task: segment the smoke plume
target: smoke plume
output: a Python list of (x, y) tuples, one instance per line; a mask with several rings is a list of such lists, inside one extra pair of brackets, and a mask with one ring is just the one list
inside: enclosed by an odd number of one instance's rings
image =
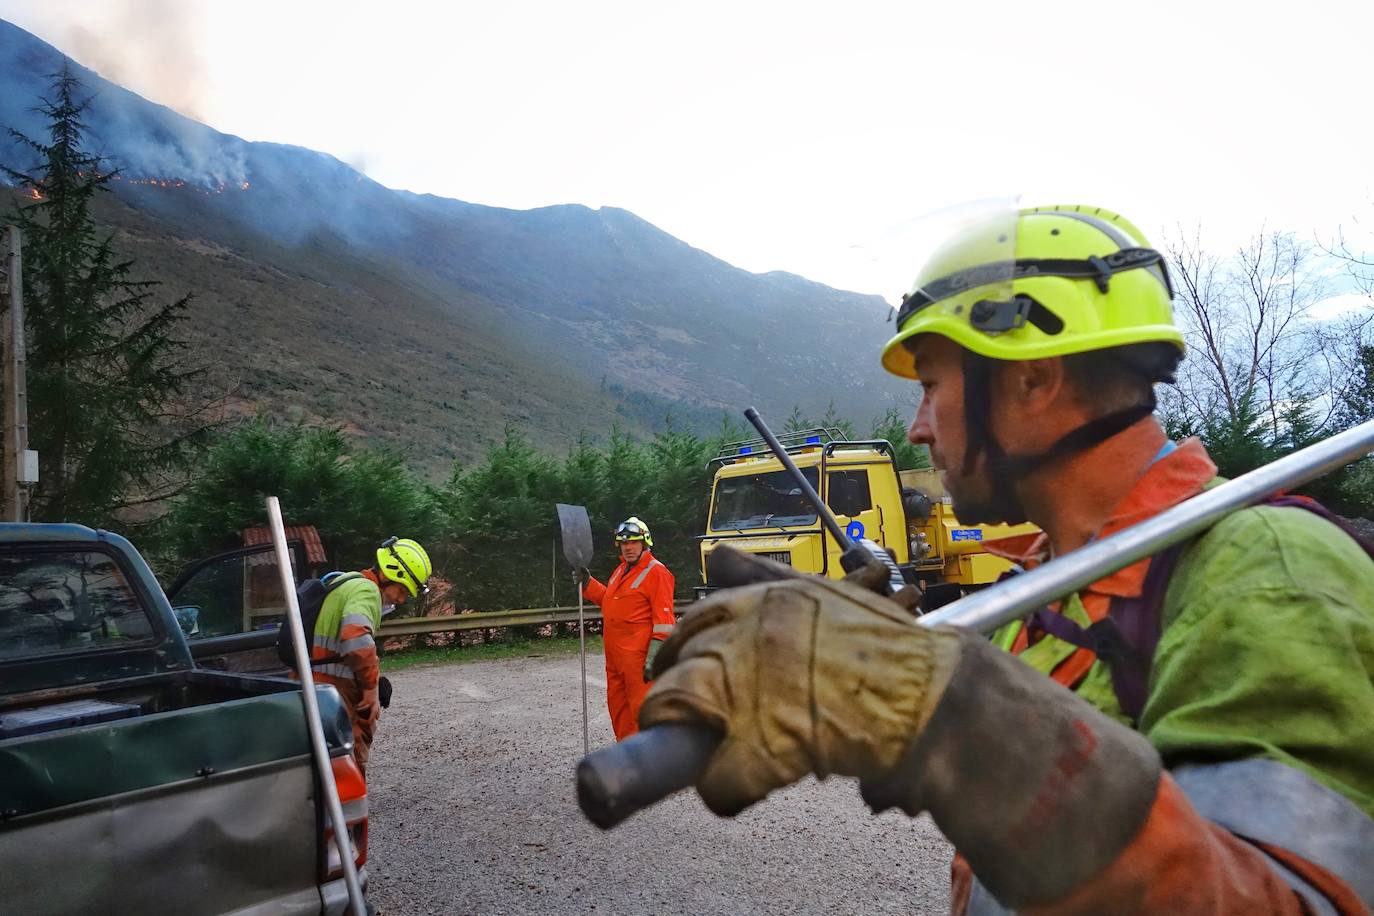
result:
[(196, 5), (175, 0), (109, 0), (99, 6), (99, 21), (68, 25), (62, 46), (70, 55), (103, 76), (196, 120), (204, 120), (209, 83), (201, 52)]

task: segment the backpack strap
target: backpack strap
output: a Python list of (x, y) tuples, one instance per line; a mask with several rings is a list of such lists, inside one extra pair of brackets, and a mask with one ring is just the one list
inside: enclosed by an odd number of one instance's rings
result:
[(1027, 624), (1032, 632), (1039, 630), (1080, 648), (1088, 649), (1109, 666), (1114, 691), (1121, 708), (1133, 721), (1137, 720), (1145, 702), (1153, 652), (1160, 638), (1160, 610), (1168, 583), (1180, 557), (1191, 541), (1170, 547), (1151, 557), (1140, 595), (1134, 598), (1116, 598), (1111, 601), (1107, 616), (1085, 628), (1073, 620), (1046, 607), (1036, 611)]
[[(362, 577), (361, 572), (331, 572), (322, 577), (321, 582), (325, 591), (325, 600), (338, 587), (345, 583)], [(312, 669), (318, 666), (339, 662), (343, 657), (337, 653), (318, 658), (311, 658), (309, 664)], [(314, 633), (308, 635), (313, 640)]]
[[(1122, 711), (1137, 725), (1148, 695), (1148, 683), (1154, 655), (1162, 634), (1162, 608), (1170, 579), (1183, 554), (1193, 542), (1189, 540), (1172, 546), (1152, 556), (1138, 597), (1113, 599), (1106, 617), (1085, 628), (1065, 616), (1043, 608), (1032, 616), (1029, 625), (1081, 648), (1090, 649), (1109, 666), (1114, 692)], [(1304, 509), (1330, 522), (1354, 540), (1374, 561), (1374, 543), (1320, 503), (1308, 497), (1288, 494), (1275, 494), (1255, 504), (1259, 506), (1290, 507)]]
[(1093, 624), (1090, 630), (1095, 631), (1098, 643), (1097, 654), (1109, 667), (1114, 691), (1122, 711), (1137, 725), (1148, 695), (1148, 685), (1154, 654), (1162, 634), (1162, 608), (1169, 583), (1181, 557), (1193, 541), (1189, 540), (1165, 549), (1152, 557), (1138, 596), (1131, 598), (1116, 598), (1111, 601), (1107, 616)]
[(1352, 539), (1374, 560), (1374, 543), (1342, 518), (1333, 513), (1321, 503), (1309, 497), (1291, 494), (1276, 494), (1263, 501), (1260, 505), (1301, 508), (1319, 516), (1339, 528)]

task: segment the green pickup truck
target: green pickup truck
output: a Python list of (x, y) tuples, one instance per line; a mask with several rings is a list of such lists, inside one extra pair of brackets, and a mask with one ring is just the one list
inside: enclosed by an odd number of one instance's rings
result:
[[(344, 913), (349, 903), (310, 751), (299, 685), (281, 677), (252, 673), (251, 658), (271, 655), (266, 631), (187, 638), (185, 629), (198, 635), (201, 605), (173, 607), (179, 586), (164, 592), (138, 552), (121, 536), (75, 525), (0, 524), (0, 913), (226, 913), (247, 914)], [(366, 787), (350, 753), (352, 733), (339, 696), (331, 686), (316, 689), (333, 769), (363, 881), (367, 847)], [(241, 584), (275, 561), (268, 546), (241, 550), (201, 564), (180, 581), (186, 589), (208, 595), (212, 582)]]

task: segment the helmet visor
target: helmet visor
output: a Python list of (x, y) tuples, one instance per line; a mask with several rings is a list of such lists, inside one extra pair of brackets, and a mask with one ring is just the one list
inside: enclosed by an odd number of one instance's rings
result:
[[(970, 332), (989, 335), (1009, 334), (1025, 324), (1030, 305), (1014, 296), (1012, 283), (1016, 269), (1019, 198), (1010, 196), (976, 201), (944, 208), (908, 222), (892, 235), (884, 259), (893, 266), (900, 259), (916, 277), (894, 308), (895, 334), (884, 349), (883, 363), (891, 372), (911, 378), (920, 378), (911, 348), (919, 335), (932, 332), (961, 342)], [(896, 271), (890, 266), (883, 271), (891, 275)]]
[(622, 542), (638, 540), (644, 540), (646, 537), (646, 532), (641, 526), (632, 522), (624, 522), (619, 525), (615, 532), (615, 542)]

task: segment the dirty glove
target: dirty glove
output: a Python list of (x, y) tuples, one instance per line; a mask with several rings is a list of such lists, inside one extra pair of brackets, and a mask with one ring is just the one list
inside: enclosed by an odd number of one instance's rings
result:
[(378, 702), (382, 709), (388, 709), (391, 703), (392, 693), (392, 685), (389, 679), (384, 676), (380, 676), (378, 683)]
[(810, 577), (766, 583), (715, 593), (684, 617), (657, 657), (653, 672), (658, 681), (640, 710), (643, 728), (666, 722), (710, 725), (726, 735), (696, 787), (705, 802), (717, 814), (731, 815), (812, 772), (820, 775), (879, 776), (895, 766), (932, 710), (958, 659), (958, 634), (952, 629), (918, 629), (903, 608), (853, 583)]
[(653, 676), (653, 666), (655, 659), (662, 647), (663, 641), (651, 638), (647, 650), (643, 671), (643, 677), (646, 682), (651, 681)]
[(863, 799), (876, 811), (895, 806), (912, 815), (928, 810), (986, 888), (1005, 906), (1016, 908), (1058, 899), (1111, 863), (1138, 833), (1154, 801), (1161, 764), (1150, 742), (974, 633), (949, 627), (920, 628), (901, 607), (857, 584), (867, 573), (861, 570), (853, 583), (811, 577), (770, 582), (714, 593), (684, 617), (655, 660), (656, 681), (639, 714), (642, 728), (667, 723), (710, 726), (725, 736), (695, 787), (715, 813), (728, 817), (810, 773), (858, 776)]
[(579, 566), (572, 569), (572, 577), (575, 589), (580, 593), (582, 589), (590, 579), (590, 572), (588, 568)]

